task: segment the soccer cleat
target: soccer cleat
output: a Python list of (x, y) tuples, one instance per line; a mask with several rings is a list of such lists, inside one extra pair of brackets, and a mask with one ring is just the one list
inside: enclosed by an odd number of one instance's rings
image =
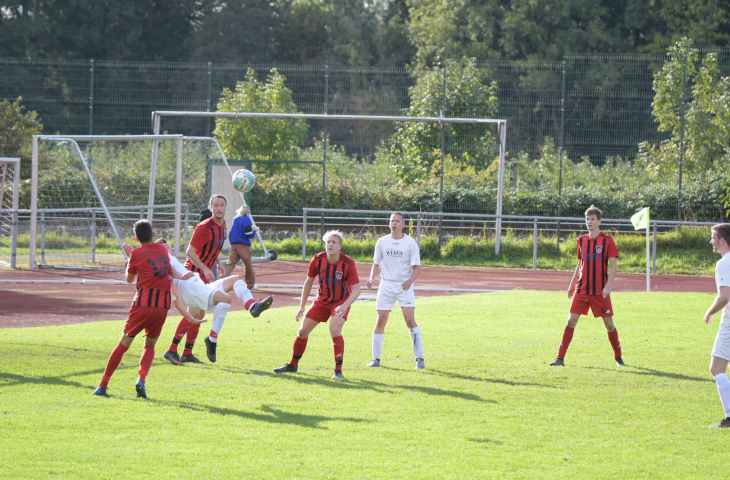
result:
[(135, 385), (136, 392), (138, 398), (147, 398), (145, 385), (143, 381), (139, 378)]
[(95, 394), (93, 395), (108, 397), (107, 390), (108, 389), (101, 386), (98, 386), (93, 393)]
[(556, 358), (552, 363), (551, 361), (550, 366), (564, 366), (564, 359), (562, 358)]
[(415, 368), (418, 369), (424, 369), (425, 367), (425, 363), (423, 358), (417, 358), (415, 362)]
[(336, 380), (343, 379), (344, 379), (344, 377), (341, 370), (335, 370), (332, 379)]
[(191, 354), (193, 353), (185, 355), (185, 354), (181, 356), (181, 361), (184, 363), (196, 363), (201, 364), (199, 363), (204, 363), (193, 354)]
[(206, 349), (206, 353), (209, 360), (211, 362), (215, 363), (217, 358), (216, 355), (217, 342), (211, 342), (210, 337), (206, 337), (205, 339)]
[(366, 365), (366, 367), (379, 367), (380, 365), (380, 359), (373, 359), (371, 362)]
[(288, 363), (278, 368), (274, 368), (274, 372), (278, 374), (285, 373), (296, 373), (298, 369), (299, 368)]
[(622, 367), (626, 366), (624, 362), (620, 356), (619, 358), (615, 358), (615, 362), (617, 367)]
[(266, 310), (272, 305), (273, 301), (273, 296), (269, 296), (262, 301), (252, 305), (249, 311), (253, 317), (258, 317), (262, 312)]
[(169, 361), (174, 365), (179, 366), (184, 366), (184, 365), (178, 353), (177, 352), (169, 351), (169, 350), (164, 353), (163, 357)]
[(711, 426), (710, 428), (725, 428), (730, 427), (730, 417), (728, 417), (724, 419), (719, 423)]

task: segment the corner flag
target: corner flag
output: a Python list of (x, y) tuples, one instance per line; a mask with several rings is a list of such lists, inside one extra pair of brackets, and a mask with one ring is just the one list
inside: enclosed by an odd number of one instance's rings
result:
[(650, 220), (649, 207), (646, 207), (641, 210), (635, 214), (630, 219), (635, 229), (636, 230), (645, 229), (649, 230)]

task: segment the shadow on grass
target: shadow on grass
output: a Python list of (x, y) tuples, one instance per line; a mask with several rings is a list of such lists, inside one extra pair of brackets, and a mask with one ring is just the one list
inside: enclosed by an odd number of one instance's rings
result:
[(341, 421), (347, 422), (358, 423), (370, 422), (368, 420), (349, 417), (332, 417), (294, 413), (288, 412), (265, 405), (261, 406), (261, 413), (244, 411), (186, 402), (179, 402), (155, 400), (154, 399), (149, 401), (161, 405), (171, 406), (199, 412), (230, 416), (277, 424), (288, 424), (295, 425), (307, 428), (320, 429), (328, 429), (320, 424), (324, 422)]
[(472, 376), (449, 372), (442, 371), (434, 369), (429, 369), (425, 372), (430, 374), (434, 373), (441, 376), (463, 380), (467, 380), (477, 382), (497, 383), (512, 386), (522, 386), (537, 387), (558, 389), (561, 387), (550, 385), (528, 382), (518, 382), (514, 381), (490, 378)]
[(66, 378), (82, 375), (96, 374), (100, 375), (104, 372), (103, 368), (81, 372), (76, 372), (60, 376), (40, 376), (36, 377), (7, 373), (0, 373), (0, 388), (24, 384), (24, 385), (33, 384), (49, 386), (57, 386), (76, 387), (86, 389), (90, 388), (90, 384), (66, 380)]
[(503, 442), (486, 438), (468, 438), (469, 441), (476, 443), (488, 444), (503, 445)]
[(670, 378), (679, 380), (683, 380), (699, 382), (709, 382), (714, 383), (710, 378), (690, 376), (671, 372), (666, 372), (654, 369), (632, 365), (627, 365), (626, 367), (622, 367), (618, 369), (613, 369), (601, 367), (584, 367), (589, 370), (597, 370), (626, 373), (630, 374), (646, 376), (650, 376)]
[(436, 396), (447, 396), (464, 400), (475, 401), (490, 403), (497, 403), (496, 401), (486, 399), (474, 394), (460, 391), (413, 385), (401, 385), (387, 384), (368, 380), (358, 379), (351, 380), (346, 377), (344, 380), (331, 380), (323, 378), (314, 378), (297, 374), (277, 374), (259, 371), (248, 371), (249, 374), (261, 376), (269, 376), (279, 378), (283, 381), (295, 382), (303, 384), (326, 386), (324, 387), (343, 389), (358, 389), (372, 391), (380, 393), (396, 393), (403, 390), (419, 392), (427, 395)]

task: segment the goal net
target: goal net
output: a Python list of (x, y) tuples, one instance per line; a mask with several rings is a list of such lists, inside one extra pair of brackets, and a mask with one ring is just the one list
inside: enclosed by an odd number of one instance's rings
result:
[(135, 245), (133, 224), (140, 219), (150, 219), (157, 239), (166, 238), (179, 255), (183, 254), (202, 210), (206, 208), (211, 192), (216, 188), (212, 172), (219, 168), (231, 171), (215, 139), (207, 137), (184, 137), (180, 135), (148, 135), (140, 136), (34, 136), (31, 208), (31, 267), (122, 269), (126, 258), (120, 246), (124, 243)]
[(18, 225), (18, 215), (20, 168), (20, 159), (16, 158), (0, 158), (0, 266), (16, 268), (16, 256)]

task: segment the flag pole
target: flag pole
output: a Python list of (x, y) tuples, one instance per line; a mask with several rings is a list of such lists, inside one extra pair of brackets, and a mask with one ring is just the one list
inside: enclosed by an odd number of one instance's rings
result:
[(647, 225), (646, 232), (646, 291), (649, 292), (651, 291), (650, 286), (650, 243), (649, 228)]

